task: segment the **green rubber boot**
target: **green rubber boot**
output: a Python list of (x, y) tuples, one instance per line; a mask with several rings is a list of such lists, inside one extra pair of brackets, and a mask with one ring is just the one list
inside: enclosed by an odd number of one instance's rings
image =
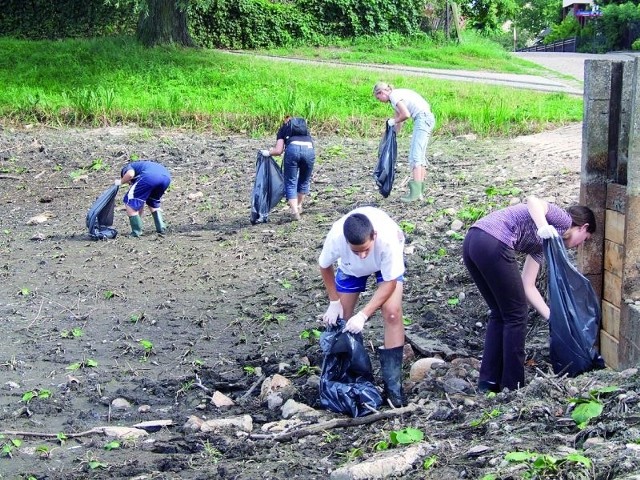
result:
[(157, 210), (153, 212), (152, 213), (152, 214), (156, 230), (156, 232), (161, 234), (165, 233), (166, 229), (166, 226), (163, 220), (162, 212), (161, 210)]
[(416, 181), (410, 180), (408, 185), (409, 187), (409, 193), (405, 196), (401, 197), (401, 202), (412, 202), (418, 200), (422, 200), (422, 194), (424, 182), (422, 181)]
[(142, 235), (143, 227), (143, 223), (141, 217), (138, 215), (134, 215), (129, 217), (130, 227), (131, 225), (131, 231), (130, 236), (135, 237), (139, 237)]

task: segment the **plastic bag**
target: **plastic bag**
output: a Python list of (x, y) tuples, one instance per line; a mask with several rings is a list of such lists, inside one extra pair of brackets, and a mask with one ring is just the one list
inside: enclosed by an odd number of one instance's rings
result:
[(280, 201), (284, 196), (284, 179), (282, 171), (280, 167), (271, 156), (264, 157), (259, 151), (256, 162), (256, 173), (254, 186), (251, 198), (251, 213), (250, 220), (252, 225), (268, 222), (268, 214)]
[(379, 408), (383, 401), (380, 393), (373, 383), (373, 378), (371, 362), (363, 344), (362, 335), (342, 331), (345, 325), (344, 320), (339, 319), (336, 326), (330, 327), (321, 335), (320, 344), (324, 357), (319, 387), (320, 393), (320, 403), (323, 408), (339, 413), (349, 414), (353, 417), (365, 416), (373, 412), (365, 404), (375, 409)]
[(395, 176), (395, 171), (397, 155), (397, 146), (395, 129), (387, 124), (385, 133), (379, 145), (378, 152), (378, 162), (373, 175), (380, 192), (384, 198), (389, 196), (391, 192)]
[(115, 199), (119, 190), (119, 186), (112, 185), (99, 196), (90, 208), (86, 217), (86, 224), (90, 237), (97, 240), (112, 239), (117, 236), (117, 230), (112, 227), (114, 218)]
[(567, 374), (572, 377), (593, 369), (604, 368), (604, 362), (596, 348), (601, 317), (599, 300), (590, 282), (569, 261), (562, 239), (558, 236), (544, 241), (544, 252), (548, 265), (548, 291), (550, 311), (549, 327), (550, 331), (550, 356), (555, 374)]

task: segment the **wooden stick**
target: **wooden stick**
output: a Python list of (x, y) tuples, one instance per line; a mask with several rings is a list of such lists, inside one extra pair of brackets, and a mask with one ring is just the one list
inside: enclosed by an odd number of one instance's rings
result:
[(281, 442), (303, 437), (309, 435), (320, 433), (329, 429), (344, 427), (351, 427), (374, 423), (374, 422), (417, 411), (422, 408), (415, 404), (410, 404), (408, 406), (378, 413), (363, 417), (351, 418), (338, 418), (312, 425), (308, 427), (277, 434), (249, 434), (248, 437), (253, 439), (270, 440)]

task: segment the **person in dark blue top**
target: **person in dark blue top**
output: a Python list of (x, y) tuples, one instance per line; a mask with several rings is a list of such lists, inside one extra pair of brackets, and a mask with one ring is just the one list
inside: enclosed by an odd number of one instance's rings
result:
[(157, 232), (162, 234), (166, 231), (161, 208), (161, 199), (172, 181), (169, 171), (162, 165), (156, 162), (148, 160), (142, 160), (129, 163), (120, 170), (121, 178), (115, 180), (114, 185), (127, 184), (131, 185), (123, 200), (125, 204), (127, 213), (131, 227), (131, 236), (138, 237), (142, 234), (143, 226), (141, 216), (146, 202), (151, 211)]
[(284, 150), (283, 170), (285, 186), (285, 194), (290, 207), (291, 215), (295, 220), (299, 220), (305, 195), (309, 194), (312, 173), (315, 160), (315, 152), (313, 140), (308, 130), (306, 122), (303, 118), (287, 116), (278, 131), (276, 144), (273, 148), (261, 151), (263, 156), (281, 155)]

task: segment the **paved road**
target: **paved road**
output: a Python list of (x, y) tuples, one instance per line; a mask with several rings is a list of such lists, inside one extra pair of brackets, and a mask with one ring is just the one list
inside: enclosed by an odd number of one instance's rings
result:
[(462, 81), (493, 84), (526, 89), (551, 92), (561, 92), (578, 96), (583, 96), (584, 60), (589, 59), (634, 59), (634, 53), (587, 54), (544, 52), (518, 52), (513, 54), (521, 58), (531, 61), (553, 71), (547, 76), (522, 75), (487, 72), (456, 70), (441, 70), (426, 68), (324, 61), (272, 56), (251, 55), (250, 53), (239, 51), (225, 53), (250, 55), (275, 61), (311, 64), (340, 68), (346, 65), (364, 69), (410, 75), (431, 77), (455, 81)]

